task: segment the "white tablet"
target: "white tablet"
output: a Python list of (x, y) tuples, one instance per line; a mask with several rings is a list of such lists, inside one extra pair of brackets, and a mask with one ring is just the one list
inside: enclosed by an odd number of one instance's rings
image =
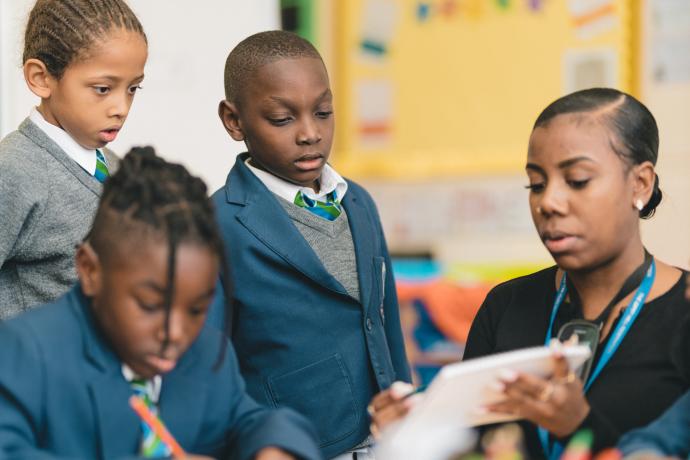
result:
[[(422, 398), (402, 421), (385, 433), (384, 437), (403, 438), (416, 437), (415, 433), (428, 432), (430, 426), (439, 427), (446, 424), (469, 427), (518, 419), (514, 415), (491, 413), (480, 414), (479, 408), (499, 401), (503, 398), (502, 394), (490, 389), (491, 382), (497, 382), (502, 371), (509, 370), (544, 377), (550, 376), (553, 372), (552, 350), (548, 347), (543, 346), (502, 353), (452, 364), (443, 367), (424, 393)], [(573, 371), (577, 372), (590, 355), (590, 350), (586, 345), (562, 346), (562, 352)]]

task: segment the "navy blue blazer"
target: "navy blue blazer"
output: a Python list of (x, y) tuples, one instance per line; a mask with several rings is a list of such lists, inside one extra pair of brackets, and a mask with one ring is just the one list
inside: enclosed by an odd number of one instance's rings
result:
[(284, 406), (294, 408), (313, 422), (318, 429), (322, 451), (326, 457), (332, 457), (356, 445), (368, 436), (370, 422), (366, 408), (373, 396), (396, 380), (410, 381), (399, 317), (398, 305), (391, 265), (377, 211), (372, 199), (362, 187), (350, 181), (342, 203), (347, 214), (354, 243), (361, 299), (350, 298), (343, 286), (328, 272), (275, 197), (244, 163), (248, 154), (238, 155), (225, 186), (212, 195), (232, 272), (234, 309), (232, 339), (249, 393), (258, 401), (275, 407)]
[(661, 457), (687, 458), (690, 454), (690, 392), (687, 392), (680, 398), (661, 416), (646, 427), (631, 431), (622, 437), (618, 446), (623, 455), (631, 455), (636, 452), (652, 452)]
[[(132, 391), (121, 370), (121, 362), (98, 332), (86, 299), (78, 285), (56, 302), (31, 311), (0, 325), (0, 450), (3, 459), (137, 459), (141, 432), (140, 420), (127, 403)], [(228, 347), (223, 365), (215, 372), (211, 369), (218, 357), (221, 336), (214, 328), (206, 328), (183, 356), (174, 370), (163, 376), (159, 403), (160, 415), (171, 433), (186, 451), (220, 458), (251, 459), (262, 446), (277, 446), (306, 459), (320, 458), (313, 429), (309, 423), (293, 412), (276, 411), (261, 407), (246, 394), (232, 347)]]

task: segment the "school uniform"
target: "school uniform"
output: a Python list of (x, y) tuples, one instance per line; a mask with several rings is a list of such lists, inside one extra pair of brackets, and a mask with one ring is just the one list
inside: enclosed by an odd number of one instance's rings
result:
[[(324, 457), (330, 458), (368, 442), (370, 420), (366, 408), (373, 396), (396, 380), (411, 380), (400, 325), (397, 299), (390, 261), (377, 211), (369, 194), (353, 181), (346, 181), (347, 190), (341, 201), (343, 213), (329, 226), (269, 189), (247, 164), (248, 154), (240, 154), (224, 186), (212, 196), (231, 267), (233, 310), (232, 339), (249, 393), (258, 401), (275, 407), (286, 406), (296, 409), (316, 425)], [(333, 243), (339, 257), (331, 258), (324, 241)]]
[[(22, 122), (17, 130), (7, 135), (0, 143), (0, 247), (0, 320), (9, 318), (36, 305), (52, 301), (67, 291), (78, 280), (74, 264), (75, 247), (88, 232), (102, 191), (102, 184), (95, 176), (97, 162), (96, 151), (84, 149), (63, 130), (50, 124), (34, 109), (29, 117)], [(118, 163), (117, 157), (106, 149), (102, 149), (108, 169), (113, 173)]]
[(618, 444), (618, 448), (624, 456), (639, 454), (653, 454), (659, 457), (687, 458), (690, 454), (690, 392), (687, 392), (680, 398), (660, 417), (645, 427), (634, 430), (623, 436)]
[[(142, 435), (140, 420), (127, 403), (133, 391), (123, 374), (122, 364), (104, 338), (100, 335), (87, 299), (78, 285), (54, 303), (35, 309), (0, 325), (0, 425), (0, 457), (5, 460), (46, 459), (137, 459)], [(160, 378), (159, 416), (185, 451), (219, 458), (250, 459), (263, 447), (276, 446), (304, 459), (320, 459), (311, 425), (295, 413), (287, 410), (276, 411), (261, 407), (246, 394), (233, 350), (230, 345), (220, 368), (213, 370), (223, 339), (218, 331), (206, 327), (173, 369)]]

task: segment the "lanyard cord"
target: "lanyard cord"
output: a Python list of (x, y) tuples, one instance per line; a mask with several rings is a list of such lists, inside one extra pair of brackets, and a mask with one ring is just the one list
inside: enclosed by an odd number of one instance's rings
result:
[[(636, 268), (624, 282), (621, 288), (598, 317), (590, 322), (597, 324), (601, 326), (606, 322), (615, 306), (624, 298), (636, 289), (642, 282), (648, 269), (652, 262), (653, 258), (649, 252), (645, 248), (645, 257), (642, 264)], [(567, 291), (569, 295), (570, 304), (575, 306), (577, 311), (582, 311), (580, 298), (578, 292), (574, 287), (571, 280), (563, 275), (566, 279)]]
[[(607, 318), (613, 306), (628, 294), (621, 295), (629, 285), (629, 281), (638, 277), (638, 272), (644, 273), (643, 279), (638, 282), (639, 288), (625, 310), (623, 317), (619, 322), (612, 334), (595, 368), (584, 387), (584, 392), (587, 392), (615, 352), (637, 317), (652, 286), (655, 278), (656, 266), (653, 258), (645, 249), (645, 262), (630, 275), (619, 292), (614, 299), (597, 319)], [(555, 318), (559, 308), (566, 295), (567, 289), (566, 274), (564, 273), (553, 307), (549, 326), (544, 344), (550, 343)], [(540, 440), (547, 457), (552, 460), (559, 458), (563, 450), (563, 446), (556, 441), (551, 449), (548, 431), (541, 427), (537, 427)]]

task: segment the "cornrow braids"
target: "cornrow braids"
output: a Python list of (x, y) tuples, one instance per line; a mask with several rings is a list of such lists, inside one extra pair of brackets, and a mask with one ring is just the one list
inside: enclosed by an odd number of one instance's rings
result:
[[(232, 311), (231, 300), (232, 286), (223, 244), (216, 222), (213, 205), (207, 194), (207, 187), (201, 179), (190, 174), (182, 165), (170, 163), (159, 157), (151, 147), (132, 148), (120, 163), (119, 170), (105, 181), (101, 199), (92, 227), (87, 238), (96, 253), (105, 261), (112, 256), (111, 252), (123, 238), (131, 238), (132, 233), (150, 232), (167, 240), (168, 252), (167, 282), (164, 294), (164, 305), (166, 313), (164, 350), (168, 345), (169, 335), (169, 318), (174, 290), (175, 265), (177, 249), (181, 243), (195, 243), (206, 247), (219, 256), (221, 280), (228, 293), (225, 298), (225, 336), (229, 336), (232, 328)], [(225, 355), (225, 340), (223, 336), (217, 366), (221, 365)]]
[(140, 34), (146, 42), (143, 27), (134, 13), (123, 0), (37, 0), (30, 13), (24, 37), (23, 63), (30, 59), (37, 59), (43, 62), (52, 76), (58, 79), (62, 77), (66, 68), (75, 60), (84, 57), (98, 40), (103, 38), (113, 29), (122, 29)]
[(256, 33), (242, 40), (229, 54), (226, 60), (224, 75), (224, 81), (226, 100), (230, 102), (237, 102), (247, 83), (258, 68), (265, 65), (281, 59), (313, 58), (323, 60), (314, 46), (307, 40), (291, 32), (280, 30), (274, 30)]

